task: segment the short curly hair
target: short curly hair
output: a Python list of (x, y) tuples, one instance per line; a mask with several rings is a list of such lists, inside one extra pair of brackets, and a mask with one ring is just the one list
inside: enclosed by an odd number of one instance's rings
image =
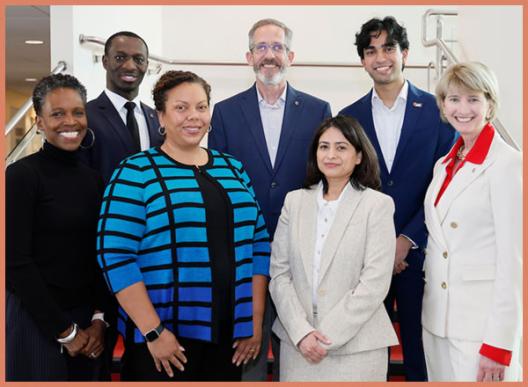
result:
[(375, 18), (371, 19), (362, 25), (360, 32), (355, 35), (356, 37), (355, 45), (357, 46), (357, 52), (361, 59), (364, 59), (364, 51), (370, 44), (372, 35), (378, 37), (384, 30), (387, 34), (386, 43), (397, 43), (402, 51), (409, 48), (409, 43), (405, 27), (399, 24), (393, 16), (387, 16), (383, 19)]
[(45, 99), (48, 93), (56, 89), (63, 88), (67, 88), (72, 89), (78, 92), (84, 104), (87, 102), (87, 92), (85, 87), (80, 83), (78, 79), (71, 75), (65, 74), (52, 74), (41, 79), (36, 85), (33, 91), (32, 98), (34, 110), (39, 117), (42, 111), (42, 108), (45, 102)]
[(147, 55), (148, 57), (149, 50), (148, 46), (145, 40), (140, 36), (133, 32), (127, 31), (120, 31), (113, 34), (109, 37), (107, 39), (105, 43), (104, 50), (104, 55), (108, 55), (110, 48), (112, 45), (114, 39), (124, 36), (124, 37), (133, 38), (140, 40), (144, 45), (146, 49)]
[(210, 103), (211, 86), (202, 78), (192, 72), (176, 70), (170, 70), (163, 74), (156, 83), (152, 91), (153, 98), (156, 110), (160, 112), (165, 112), (165, 104), (167, 100), (167, 92), (172, 89), (184, 83), (196, 83), (202, 86), (207, 96), (207, 103)]

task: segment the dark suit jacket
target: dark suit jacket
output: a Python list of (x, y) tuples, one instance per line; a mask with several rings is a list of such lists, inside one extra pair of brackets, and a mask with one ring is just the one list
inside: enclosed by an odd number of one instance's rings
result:
[[(395, 221), (396, 235), (404, 234), (410, 238), (423, 250), (427, 241), (427, 232), (424, 221), (424, 209), (423, 204), (426, 191), (430, 183), (435, 162), (449, 151), (453, 143), (455, 132), (451, 126), (441, 121), (440, 114), (433, 95), (417, 88), (409, 82), (408, 96), (402, 129), (391, 172), (388, 172), (375, 131), (372, 113), (372, 89), (368, 94), (349, 106), (343, 109), (340, 114), (354, 117), (360, 122), (376, 150), (379, 160), (382, 184), (382, 191), (392, 197), (395, 203)], [(419, 254), (422, 258), (418, 264), (423, 265), (423, 254)]]
[(327, 102), (294, 89), (288, 83), (285, 108), (279, 144), (274, 167), (272, 166), (268, 152), (259, 109), (256, 85), (245, 91), (216, 104), (212, 118), (212, 130), (208, 138), (208, 147), (229, 153), (242, 162), (252, 181), (257, 199), (261, 207), (270, 235), (273, 236), (285, 196), (288, 192), (301, 187), (305, 179), (307, 156), (314, 132), (324, 119), (331, 116), (330, 106)]
[[(86, 107), (88, 123), (88, 127), (93, 130), (96, 138), (94, 145), (88, 149), (84, 149), (81, 153), (81, 159), (94, 169), (98, 170), (101, 174), (105, 184), (109, 181), (112, 174), (120, 162), (125, 158), (135, 153), (131, 136), (129, 131), (105, 92), (102, 92), (97, 98), (88, 102)], [(151, 147), (161, 145), (163, 138), (158, 132), (159, 124), (156, 111), (141, 102), (141, 106), (145, 116), (148, 128)], [(91, 141), (89, 132), (86, 137), (86, 142)]]

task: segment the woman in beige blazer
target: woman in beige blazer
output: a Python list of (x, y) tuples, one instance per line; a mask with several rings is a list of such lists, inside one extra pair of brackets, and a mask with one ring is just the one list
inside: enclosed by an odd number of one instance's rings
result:
[(442, 115), (461, 135), (448, 155), (437, 162), (433, 178), (425, 198), (425, 219), (429, 234), (427, 253), (424, 266), (426, 280), (423, 303), (422, 318), (424, 347), (429, 381), (485, 381), (520, 380), (519, 354), (522, 330), (522, 156), (502, 140), (491, 124), (496, 112), (498, 99), (496, 79), (489, 69), (480, 63), (460, 63), (449, 68), (437, 85), (436, 96)]
[(339, 116), (323, 121), (315, 136), (309, 154), (306, 188), (291, 192), (286, 197), (272, 247), (270, 292), (278, 313), (272, 329), (281, 340), (280, 381), (386, 381), (388, 346), (397, 344), (397, 338), (383, 304), (390, 283), (395, 253), (395, 232), (393, 222), (394, 205), (390, 197), (379, 192), (380, 182), (378, 164), (375, 152), (359, 123), (353, 118)]

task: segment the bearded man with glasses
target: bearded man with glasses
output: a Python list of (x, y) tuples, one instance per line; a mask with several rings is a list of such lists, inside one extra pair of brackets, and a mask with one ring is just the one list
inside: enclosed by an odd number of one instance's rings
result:
[[(314, 131), (324, 119), (331, 116), (330, 105), (325, 101), (294, 89), (286, 80), (286, 73), (295, 56), (291, 49), (292, 31), (283, 23), (274, 19), (264, 19), (256, 22), (249, 31), (249, 50), (246, 54), (247, 63), (253, 67), (256, 77), (256, 82), (251, 88), (216, 104), (212, 115), (212, 130), (208, 137), (208, 147), (232, 155), (242, 162), (252, 181), (257, 200), (262, 210), (270, 236), (273, 236), (286, 194), (290, 191), (301, 188), (305, 177), (308, 152)], [(244, 365), (243, 381), (267, 381), (267, 357), (271, 322), (275, 319), (276, 314), (268, 296), (264, 321), (254, 328), (254, 333), (262, 336), (262, 347), (259, 353), (255, 354), (254, 361)], [(278, 380), (279, 348), (279, 340), (272, 336), (272, 345), (274, 358), (273, 369), (273, 380)]]

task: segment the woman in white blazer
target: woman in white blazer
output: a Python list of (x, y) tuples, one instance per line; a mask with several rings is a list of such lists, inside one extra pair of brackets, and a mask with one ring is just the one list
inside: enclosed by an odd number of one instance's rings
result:
[(270, 292), (278, 313), (272, 329), (281, 340), (280, 367), (280, 381), (385, 381), (387, 372), (387, 347), (397, 344), (397, 338), (383, 304), (390, 283), (395, 253), (395, 232), (393, 222), (394, 205), (391, 198), (377, 191), (380, 186), (378, 163), (375, 152), (359, 123), (353, 118), (339, 116), (325, 120), (316, 133), (309, 154), (306, 187), (289, 193), (286, 197), (272, 247)]
[(497, 109), (498, 99), (496, 78), (487, 67), (479, 63), (460, 63), (449, 68), (437, 85), (436, 97), (442, 115), (461, 135), (450, 152), (436, 163), (433, 178), (425, 197), (425, 219), (429, 234), (427, 250), (424, 266), (426, 283), (424, 293), (422, 316), (424, 346), (429, 381), (485, 381), (520, 380), (521, 374), (519, 359), (522, 327), (522, 156), (502, 140), (491, 124)]

